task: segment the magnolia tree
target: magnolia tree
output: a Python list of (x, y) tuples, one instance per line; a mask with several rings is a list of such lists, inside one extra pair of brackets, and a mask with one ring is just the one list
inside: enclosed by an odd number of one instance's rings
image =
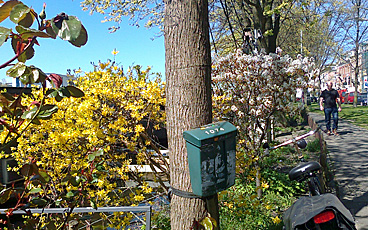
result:
[[(294, 60), (287, 56), (272, 53), (268, 55), (261, 53), (254, 55), (244, 55), (240, 50), (221, 58), (217, 58), (214, 63), (212, 75), (213, 83), (214, 101), (214, 116), (218, 119), (223, 119), (228, 120), (237, 126), (238, 130), (239, 143), (239, 150), (238, 161), (240, 170), (246, 167), (255, 166), (253, 171), (257, 182), (257, 187), (261, 186), (260, 167), (259, 163), (263, 154), (262, 146), (267, 139), (267, 134), (270, 132), (272, 119), (279, 114), (294, 114), (298, 112), (299, 108), (292, 102), (292, 98), (295, 94), (297, 88), (305, 88), (309, 80), (315, 73), (314, 63), (308, 58), (302, 58), (301, 56)], [(260, 188), (258, 195), (260, 195)]]

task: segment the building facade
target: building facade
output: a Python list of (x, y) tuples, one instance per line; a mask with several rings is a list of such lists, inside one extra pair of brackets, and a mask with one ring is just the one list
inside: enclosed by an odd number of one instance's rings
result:
[[(329, 70), (323, 73), (321, 78), (322, 82), (321, 88), (322, 90), (326, 88), (326, 82), (333, 82), (334, 88), (344, 90), (346, 89), (347, 92), (355, 92), (355, 68), (356, 64), (354, 55), (354, 51), (349, 51), (345, 58), (341, 58), (336, 65), (330, 66)], [(357, 86), (358, 92), (367, 92), (368, 86), (368, 79), (367, 75), (368, 65), (368, 43), (362, 43), (359, 48), (358, 63), (358, 79)]]
[[(66, 75), (57, 74), (62, 78), (62, 85), (60, 86), (66, 86), (71, 85), (71, 81), (75, 80), (75, 78), (70, 77)], [(14, 87), (31, 87), (31, 85), (26, 85), (26, 86), (21, 82), (19, 78), (13, 78), (12, 81), (11, 86)], [(46, 86), (47, 88), (51, 88), (52, 86), (52, 84), (48, 81), (47, 80)], [(51, 73), (45, 73), (48, 75)]]

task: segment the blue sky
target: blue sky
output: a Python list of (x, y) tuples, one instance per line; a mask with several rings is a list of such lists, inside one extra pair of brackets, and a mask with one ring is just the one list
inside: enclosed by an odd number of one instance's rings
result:
[[(28, 6), (33, 8), (38, 14), (42, 9), (43, 2), (47, 3), (46, 11), (47, 19), (51, 19), (59, 13), (64, 12), (70, 15), (76, 16), (80, 19), (87, 30), (88, 36), (88, 41), (86, 45), (80, 48), (75, 47), (68, 42), (60, 39), (48, 39), (38, 38), (39, 46), (35, 45), (36, 55), (25, 63), (28, 65), (34, 65), (47, 73), (51, 73), (66, 74), (67, 69), (78, 69), (79, 67), (86, 72), (94, 70), (91, 62), (97, 63), (100, 61), (104, 62), (114, 58), (111, 52), (115, 49), (120, 52), (116, 55), (115, 60), (126, 69), (133, 64), (138, 64), (144, 67), (152, 66), (152, 72), (160, 72), (164, 76), (165, 67), (164, 46), (164, 40), (163, 36), (157, 38), (158, 29), (148, 29), (143, 26), (139, 28), (131, 26), (127, 18), (120, 26), (120, 30), (114, 33), (109, 33), (108, 28), (115, 23), (101, 23), (105, 16), (95, 13), (91, 15), (86, 11), (82, 11), (79, 0), (23, 0), (22, 2)], [(0, 63), (2, 64), (14, 56), (9, 40), (0, 47)], [(12, 80), (6, 76), (6, 70), (10, 68), (0, 69), (0, 80), (5, 78), (9, 82)], [(14, 28), (14, 23), (7, 20), (0, 24), (1, 27)]]

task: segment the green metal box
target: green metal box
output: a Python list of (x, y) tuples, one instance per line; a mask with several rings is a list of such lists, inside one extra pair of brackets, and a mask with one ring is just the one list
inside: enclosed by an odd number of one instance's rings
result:
[(199, 128), (186, 131), (184, 131), (183, 136), (186, 141), (188, 160), (193, 193), (199, 196), (204, 197), (213, 195), (234, 185), (235, 181), (236, 145), (236, 138), (237, 130), (235, 126), (228, 122), (222, 121), (223, 122), (212, 123)]

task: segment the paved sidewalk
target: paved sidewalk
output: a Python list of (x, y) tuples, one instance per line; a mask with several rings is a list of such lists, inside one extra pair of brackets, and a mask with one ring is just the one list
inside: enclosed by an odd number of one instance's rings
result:
[[(368, 130), (355, 126), (343, 120), (339, 119), (339, 123), (338, 130), (339, 136), (329, 136), (324, 133), (324, 138), (327, 144), (327, 148), (329, 152), (329, 162), (332, 163), (336, 182), (338, 183), (338, 187), (337, 194), (344, 204), (351, 212), (356, 219), (356, 226), (358, 230), (368, 230)], [(325, 129), (324, 116), (316, 113), (309, 113), (316, 123)]]

